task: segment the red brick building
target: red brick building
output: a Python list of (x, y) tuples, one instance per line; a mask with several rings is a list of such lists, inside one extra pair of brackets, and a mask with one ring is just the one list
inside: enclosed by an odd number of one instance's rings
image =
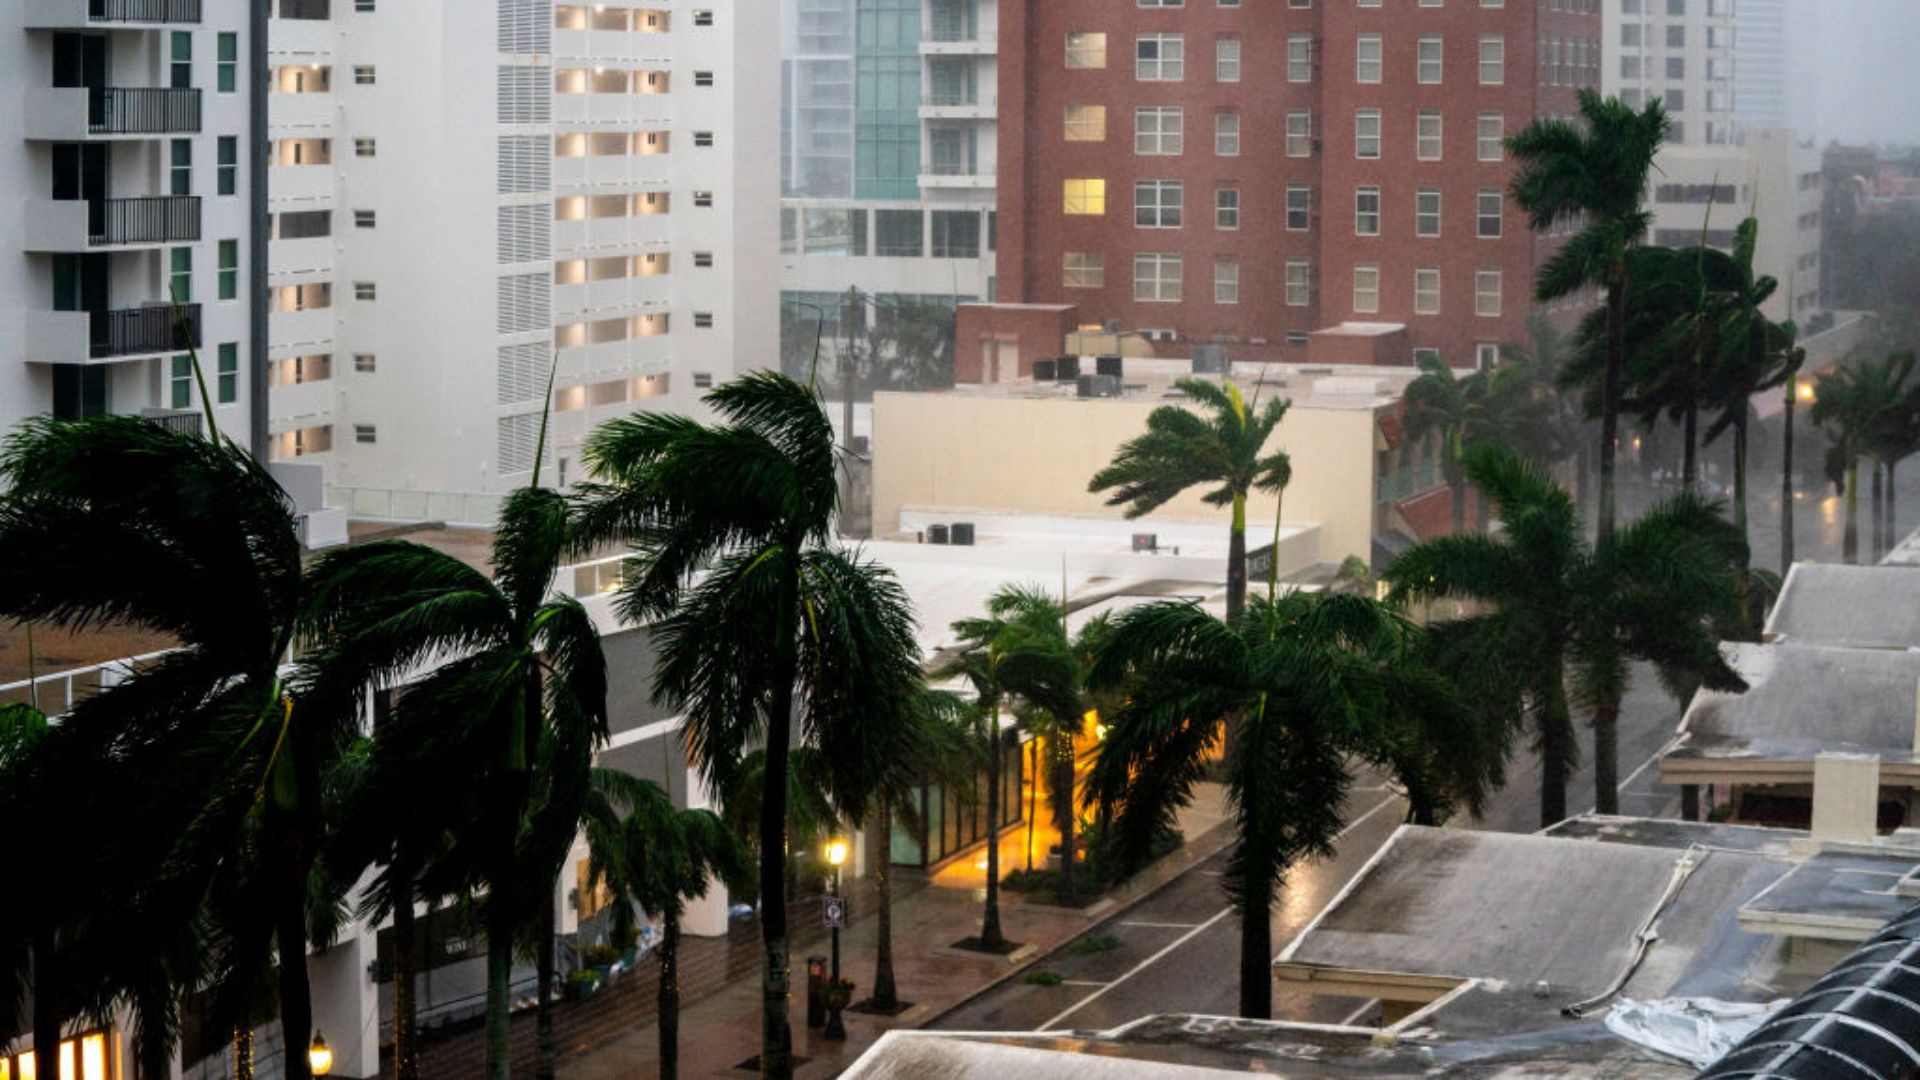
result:
[(1578, 87), (1600, 85), (1600, 0), (1000, 0), (998, 299), (1005, 303), (1074, 305), (1081, 323), (1110, 322), (1155, 338), (1163, 355), (1185, 355), (1195, 343), (1224, 342), (1235, 359), (1309, 360), (1309, 334), (1349, 323), (1371, 333), (1404, 327), (1408, 355), (1431, 348), (1455, 366), (1469, 366), (1502, 341), (1523, 340), (1536, 268), (1553, 243), (1533, 236), (1505, 191), (1512, 168), (1501, 141), (1540, 115), (1573, 113)]

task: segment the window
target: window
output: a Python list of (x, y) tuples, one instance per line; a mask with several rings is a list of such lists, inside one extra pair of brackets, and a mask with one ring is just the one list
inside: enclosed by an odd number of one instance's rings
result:
[(1476, 345), (1476, 365), (1479, 370), (1490, 370), (1500, 364), (1501, 350), (1497, 343), (1481, 343)]
[(1443, 116), (1439, 111), (1423, 110), (1416, 115), (1416, 159), (1424, 161), (1437, 161), (1443, 158)]
[(1104, 288), (1104, 256), (1099, 252), (1065, 252), (1063, 258), (1063, 286), (1067, 288)]
[(355, 0), (355, 11), (358, 13), (373, 13), (376, 9), (376, 0)]
[(1480, 269), (1475, 274), (1475, 312), (1478, 317), (1497, 317), (1501, 314), (1502, 302), (1502, 272), (1498, 269)]
[(1285, 265), (1285, 304), (1289, 306), (1308, 306), (1311, 298), (1311, 263), (1306, 260), (1288, 260)]
[(375, 373), (377, 366), (376, 354), (355, 354), (353, 358), (353, 366), (356, 373)]
[(376, 69), (370, 65), (355, 65), (353, 69), (353, 80), (356, 85), (376, 85)]
[(1214, 301), (1218, 304), (1237, 304), (1239, 300), (1239, 268), (1237, 260), (1228, 258), (1214, 260)]
[(710, 27), (714, 25), (714, 11), (707, 9), (693, 11), (693, 25), (699, 27)]
[(377, 291), (376, 284), (372, 282), (355, 282), (353, 286), (354, 297), (356, 301), (363, 301), (370, 302), (377, 300)]
[(1311, 113), (1306, 110), (1290, 110), (1286, 117), (1286, 152), (1289, 157), (1310, 157), (1312, 150), (1312, 130)]
[(701, 148), (709, 148), (713, 147), (715, 143), (714, 134), (712, 131), (695, 131), (693, 137), (694, 146)]
[(1363, 109), (1356, 111), (1355, 157), (1361, 159), (1379, 159), (1381, 152), (1381, 112), (1377, 109)]
[(1106, 211), (1106, 180), (1097, 178), (1084, 179), (1068, 179), (1064, 181), (1063, 212), (1069, 215), (1103, 215)]
[(170, 64), (169, 69), (170, 87), (174, 89), (188, 89), (192, 87), (192, 32), (176, 31), (170, 35)]
[(1106, 67), (1106, 34), (1099, 32), (1069, 32), (1066, 37), (1065, 66), (1069, 69), (1102, 69)]
[(1356, 81), (1365, 84), (1376, 84), (1382, 81), (1382, 66), (1383, 44), (1381, 34), (1362, 34), (1357, 36)]
[(1183, 111), (1177, 107), (1155, 107), (1135, 108), (1135, 153), (1146, 155), (1177, 155), (1183, 151)]
[(371, 229), (376, 227), (376, 210), (354, 210), (354, 223), (356, 228), (365, 229)]
[(1139, 36), (1136, 40), (1136, 78), (1141, 81), (1181, 81), (1184, 76), (1184, 40), (1181, 34), (1153, 34)]
[(1184, 0), (1137, 0), (1137, 6), (1143, 8), (1176, 8), (1184, 6)]
[(170, 300), (179, 303), (186, 303), (192, 301), (192, 248), (180, 247), (169, 250), (169, 276), (168, 287)]
[(1303, 231), (1309, 229), (1311, 224), (1311, 188), (1304, 185), (1289, 185), (1286, 189), (1286, 222), (1285, 226), (1288, 231)]
[(1215, 206), (1216, 210), (1216, 228), (1224, 230), (1238, 229), (1240, 222), (1240, 193), (1238, 188), (1218, 188), (1216, 192)]
[(1221, 82), (1240, 82), (1241, 62), (1241, 41), (1235, 37), (1216, 41), (1216, 79)]
[(1482, 238), (1499, 238), (1502, 234), (1503, 194), (1497, 189), (1479, 189), (1477, 201), (1477, 235)]
[(192, 194), (192, 142), (187, 139), (173, 139), (170, 143), (169, 172), (170, 194), (177, 196), (183, 196)]
[(218, 298), (223, 301), (237, 299), (239, 291), (239, 241), (235, 239), (221, 239), (217, 246), (218, 265), (217, 282)]
[(1240, 118), (1236, 112), (1221, 112), (1216, 114), (1215, 153), (1220, 156), (1237, 156), (1240, 152)]
[(1157, 253), (1153, 254), (1137, 254), (1134, 258), (1134, 300), (1144, 302), (1180, 302), (1182, 292), (1182, 256), (1178, 254)]
[(170, 359), (168, 379), (169, 404), (172, 409), (186, 409), (192, 407), (193, 393), (193, 380), (192, 357), (188, 355), (177, 355)]
[(921, 257), (924, 253), (923, 214), (921, 210), (876, 210), (875, 215), (875, 255), (890, 257)]
[(693, 253), (693, 263), (696, 268), (712, 268), (714, 264), (714, 257), (712, 252), (708, 251), (697, 251)]
[(1480, 113), (1477, 119), (1477, 157), (1479, 161), (1496, 162), (1504, 159), (1504, 115), (1497, 113)]
[(357, 137), (353, 140), (355, 157), (371, 158), (376, 156), (377, 148), (376, 139), (369, 137)]
[(1440, 315), (1440, 269), (1431, 267), (1421, 267), (1415, 269), (1414, 286), (1414, 314), (1419, 315)]
[(237, 88), (238, 51), (238, 34), (231, 32), (220, 32), (216, 40), (216, 90), (221, 93), (234, 93)]
[(693, 378), (693, 384), (696, 389), (710, 389), (713, 383), (712, 374), (709, 372), (695, 372)]
[(238, 399), (239, 365), (238, 344), (234, 342), (219, 343), (217, 351), (217, 376), (216, 396), (218, 404), (234, 404)]
[(714, 73), (711, 71), (694, 71), (694, 85), (697, 87), (710, 87), (714, 86)]
[(1176, 228), (1182, 224), (1182, 183), (1178, 181), (1150, 181), (1136, 181), (1135, 188), (1136, 227), (1149, 228)]
[(217, 169), (216, 173), (217, 193), (222, 196), (231, 196), (237, 194), (238, 164), (238, 136), (218, 136), (217, 141)]
[(1289, 82), (1298, 83), (1309, 83), (1313, 81), (1313, 39), (1307, 35), (1290, 35), (1287, 40), (1287, 77)]
[(1360, 236), (1375, 236), (1379, 235), (1381, 225), (1380, 190), (1377, 186), (1361, 186), (1356, 189), (1355, 235)]
[(1505, 56), (1504, 37), (1499, 35), (1485, 35), (1480, 38), (1479, 43), (1478, 61), (1479, 83), (1483, 85), (1500, 85), (1504, 84)]
[(1441, 235), (1441, 191), (1435, 188), (1421, 188), (1416, 193), (1416, 237), (1437, 237)]
[(934, 210), (930, 212), (931, 240), (931, 256), (935, 258), (978, 258), (981, 251), (981, 236), (980, 213), (975, 210)]
[(1379, 267), (1375, 264), (1358, 264), (1354, 269), (1352, 308), (1355, 313), (1366, 314), (1377, 313), (1379, 306)]
[(377, 430), (375, 425), (367, 424), (353, 424), (354, 440), (357, 444), (375, 444), (377, 440)]
[(713, 193), (709, 190), (695, 190), (692, 196), (693, 205), (698, 208), (711, 208), (713, 204)]
[(713, 328), (714, 324), (714, 315), (710, 312), (699, 312), (697, 311), (693, 313), (693, 324), (695, 328)]
[(1106, 108), (1100, 105), (1074, 105), (1067, 107), (1065, 123), (1065, 140), (1071, 142), (1104, 142), (1105, 132)]
[(1442, 83), (1443, 67), (1443, 40), (1438, 37), (1421, 37), (1416, 43), (1416, 70), (1417, 82), (1421, 84), (1436, 85)]

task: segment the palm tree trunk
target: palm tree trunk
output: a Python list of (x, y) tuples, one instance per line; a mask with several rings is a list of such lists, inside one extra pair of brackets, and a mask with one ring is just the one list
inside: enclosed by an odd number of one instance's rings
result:
[(1733, 427), (1734, 439), (1734, 523), (1744, 539), (1750, 541), (1748, 534), (1749, 523), (1748, 504), (1747, 469), (1749, 442), (1749, 423), (1747, 406), (1743, 403), (1739, 408)]
[[(58, 1049), (64, 1024), (60, 1009), (61, 992), (58, 986), (55, 935), (50, 924), (35, 929), (32, 940), (32, 1033), (36, 1064), (58, 1060)], [(50, 1080), (57, 1075), (57, 1067), (44, 1070)]]
[(1453, 481), (1450, 486), (1451, 490), (1452, 512), (1451, 517), (1452, 535), (1457, 536), (1463, 535), (1465, 530), (1465, 520), (1467, 484), (1462, 477)]
[(1574, 742), (1566, 694), (1564, 664), (1557, 654), (1549, 660), (1551, 667), (1544, 699), (1538, 708), (1540, 718), (1541, 792), (1541, 827), (1546, 828), (1567, 817), (1567, 781), (1570, 774)]
[(680, 935), (679, 918), (670, 908), (665, 915), (663, 936), (659, 951), (660, 967), (658, 990), (659, 1070), (660, 1080), (677, 1080), (680, 993), (678, 984), (677, 953)]
[(1795, 509), (1794, 454), (1795, 417), (1798, 377), (1790, 377), (1786, 383), (1783, 428), (1781, 537), (1781, 555), (1780, 572), (1783, 579), (1789, 571), (1795, 559), (1794, 513)]
[(1234, 495), (1227, 574), (1227, 619), (1230, 625), (1237, 624), (1245, 609), (1247, 586), (1246, 518), (1246, 496), (1243, 492)]
[(897, 989), (894, 976), (891, 933), (891, 865), (890, 848), (893, 825), (892, 800), (884, 794), (878, 800), (877, 813), (880, 837), (879, 857), (875, 861), (876, 907), (876, 965), (872, 1002), (877, 1009), (892, 1010), (898, 1006)]
[(1870, 516), (1871, 533), (1868, 548), (1869, 555), (1868, 562), (1877, 562), (1882, 555), (1881, 546), (1884, 530), (1883, 514), (1884, 510), (1882, 487), (1882, 469), (1878, 461), (1869, 461), (1871, 507)]
[[(234, 1034), (234, 1070), (235, 1080), (254, 1080), (255, 1072), (253, 1037), (250, 1018), (243, 1017)], [(288, 1042), (290, 1057), (292, 1042)]]
[(289, 1080), (310, 1080), (310, 1068), (305, 1050), (313, 1032), (311, 995), (307, 966), (307, 940), (305, 930), (306, 898), (305, 877), (299, 861), (289, 858), (288, 865), (282, 868), (281, 894), (276, 915), (276, 933), (278, 952), (278, 983), (283, 1040), (285, 1047), (284, 1076)]
[(1246, 1020), (1270, 1020), (1272, 1011), (1272, 978), (1271, 910), (1273, 899), (1270, 885), (1263, 881), (1248, 881), (1239, 914), (1241, 923), (1240, 972), (1240, 1016)]
[(1843, 563), (1859, 563), (1859, 545), (1858, 516), (1859, 492), (1859, 462), (1857, 456), (1849, 459), (1846, 472), (1845, 519), (1843, 538)]
[(1026, 869), (1030, 874), (1034, 868), (1032, 859), (1037, 816), (1037, 809), (1039, 778), (1042, 774), (1039, 764), (1040, 756), (1040, 740), (1034, 740), (1030, 756), (1030, 775), (1027, 822)]
[(1618, 734), (1620, 715), (1620, 702), (1612, 700), (1597, 705), (1593, 718), (1595, 753), (1595, 807), (1597, 813), (1611, 815), (1619, 813), (1618, 795), (1619, 781), (1618, 754)]
[(410, 860), (402, 856), (392, 869), (394, 897), (392, 996), (394, 1036), (394, 1073), (396, 1080), (420, 1080), (417, 1048), (416, 965), (416, 928)]
[(1069, 729), (1055, 737), (1059, 740), (1054, 787), (1055, 814), (1061, 833), (1062, 862), (1059, 881), (1058, 900), (1065, 905), (1074, 907), (1077, 903), (1077, 892), (1074, 874), (1074, 805), (1075, 763), (1073, 735)]
[(1691, 491), (1698, 478), (1698, 403), (1695, 394), (1689, 391), (1685, 405), (1683, 427), (1683, 454), (1682, 479), (1684, 487)]
[(511, 1074), (511, 978), (514, 931), (514, 921), (504, 894), (509, 885), (503, 880), (491, 887), (487, 905), (486, 937), (485, 1069), (488, 1080), (508, 1080)]
[[(1608, 287), (1605, 364), (1603, 382), (1599, 476), (1598, 540), (1603, 543), (1611, 539), (1614, 532), (1617, 507), (1616, 476), (1616, 449), (1625, 351), (1626, 285), (1625, 271), (1623, 265), (1612, 274)], [(1561, 794), (1564, 805), (1564, 787)]]
[(999, 711), (997, 699), (986, 715), (988, 756), (986, 766), (986, 870), (985, 909), (981, 937), (981, 944), (990, 949), (997, 949), (1004, 945), (999, 906), (999, 861), (998, 844), (1000, 787), (1001, 783)]
[(788, 796), (787, 783), (797, 657), (800, 538), (789, 536), (781, 544), (787, 564), (782, 570), (766, 737), (764, 782), (759, 827), (759, 860), (763, 949), (761, 1075), (772, 1080), (789, 1080), (793, 1070), (789, 1004), (790, 992), (784, 876), (786, 857), (785, 815)]
[(1587, 441), (1581, 439), (1576, 443), (1575, 458), (1575, 488), (1574, 495), (1577, 512), (1583, 516), (1590, 497), (1589, 487), (1592, 479), (1592, 473), (1590, 457), (1591, 449)]
[(553, 1080), (555, 1065), (552, 1007), (551, 1001), (555, 968), (555, 919), (553, 898), (550, 891), (543, 899), (537, 920), (538, 938), (536, 945), (536, 1060), (535, 1069), (537, 1080)]
[(1886, 542), (1883, 546), (1883, 555), (1890, 554), (1900, 541), (1897, 523), (1897, 496), (1895, 482), (1897, 462), (1890, 460), (1885, 465), (1886, 476), (1885, 481), (1886, 504), (1885, 525)]

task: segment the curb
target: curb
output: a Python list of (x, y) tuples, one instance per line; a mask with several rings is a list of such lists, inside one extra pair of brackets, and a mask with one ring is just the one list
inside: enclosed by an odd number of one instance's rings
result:
[[(1042, 953), (1031, 954), (999, 976), (936, 1013), (921, 1018), (910, 1028), (921, 1029), (974, 1002), (1058, 953), (1077, 940), (1109, 924), (1182, 879), (1195, 867), (1225, 850), (1231, 843), (1230, 839), (1208, 852), (1193, 859), (1188, 866), (1164, 880), (1123, 901), (1117, 901), (1084, 929), (1074, 934)], [(1182, 850), (1195, 848), (1202, 841), (1228, 829), (1232, 819), (1224, 819), (1188, 843)]]

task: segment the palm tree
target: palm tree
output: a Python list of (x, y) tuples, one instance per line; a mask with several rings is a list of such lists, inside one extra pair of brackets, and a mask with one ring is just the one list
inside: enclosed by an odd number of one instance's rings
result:
[[(177, 992), (198, 987), (199, 966), (184, 964), (215, 886), (250, 889), (248, 922), (216, 927), (227, 939), (209, 954), (225, 984), (277, 947), (280, 1014), (291, 1040), (311, 1030), (311, 1001), (306, 975), (308, 877), (318, 846), (319, 776), (346, 736), (338, 716), (294, 706), (278, 671), (291, 643), (301, 575), (300, 552), (287, 497), (262, 464), (229, 440), (179, 434), (134, 417), (113, 416), (75, 422), (36, 418), (17, 428), (0, 457), (6, 495), (0, 507), (0, 615), (74, 631), (116, 621), (169, 635), (180, 647), (77, 706), (58, 725), (76, 745), (92, 749), (98, 775), (74, 801), (113, 800), (124, 817), (115, 831), (115, 889), (86, 899), (90, 932), (109, 942), (136, 931), (145, 937), (122, 943), (137, 953), (94, 968), (90, 987), (78, 987), (71, 969), (62, 988), (95, 1008), (127, 1001), (142, 1017), (137, 1053), (148, 1065), (164, 1060), (178, 1031)], [(305, 1057), (290, 1054), (286, 1073), (305, 1080)], [(101, 574), (101, 565), (139, 566), (138, 574)]]
[(1574, 358), (1565, 334), (1541, 310), (1529, 313), (1527, 343), (1509, 342), (1501, 346), (1502, 363), (1495, 373), (1495, 396), (1504, 401), (1526, 400), (1529, 406), (1520, 412), (1528, 421), (1516, 430), (1510, 423), (1503, 433), (1505, 441), (1527, 459), (1547, 468), (1569, 458), (1573, 458), (1576, 507), (1585, 505), (1589, 480), (1591, 443), (1585, 430), (1588, 421), (1584, 411), (1568, 390), (1574, 381), (1570, 373)]
[(1615, 466), (1625, 353), (1628, 275), (1627, 252), (1643, 238), (1652, 220), (1642, 203), (1653, 160), (1671, 127), (1660, 100), (1651, 101), (1637, 113), (1616, 98), (1606, 99), (1591, 89), (1579, 92), (1579, 123), (1556, 119), (1539, 120), (1509, 139), (1509, 148), (1520, 163), (1511, 182), (1512, 197), (1528, 213), (1533, 230), (1542, 231), (1583, 219), (1585, 229), (1562, 246), (1542, 268), (1536, 284), (1536, 297), (1543, 302), (1560, 299), (1592, 286), (1604, 287), (1607, 294), (1606, 351), (1600, 398), (1601, 425), (1599, 535), (1604, 540), (1614, 532), (1616, 511)]
[(1796, 415), (1800, 388), (1799, 376), (1805, 362), (1805, 349), (1797, 345), (1798, 330), (1796, 324), (1790, 320), (1781, 325), (1784, 350), (1784, 383), (1782, 458), (1782, 491), (1780, 576), (1783, 581), (1795, 561), (1795, 456)]
[(1461, 465), (1467, 448), (1497, 434), (1501, 421), (1490, 408), (1490, 374), (1481, 370), (1462, 377), (1437, 357), (1424, 357), (1418, 362), (1422, 374), (1408, 385), (1405, 395), (1405, 428), (1409, 440), (1423, 440), (1437, 433), (1442, 441), (1442, 469), (1451, 492), (1453, 534), (1465, 532), (1466, 479)]
[(1419, 662), (1419, 628), (1368, 597), (1291, 594), (1257, 599), (1243, 620), (1226, 625), (1193, 604), (1163, 601), (1120, 614), (1094, 661), (1091, 683), (1100, 688), (1125, 688), (1125, 696), (1112, 711), (1091, 778), (1091, 793), (1108, 817), (1122, 868), (1137, 867), (1192, 794), (1221, 738), (1215, 717), (1239, 715), (1243, 730), (1225, 762), (1230, 810), (1239, 840), (1223, 880), (1241, 924), (1240, 1011), (1245, 1018), (1268, 1019), (1271, 1011), (1271, 908), (1290, 868), (1304, 858), (1331, 855), (1357, 760), (1388, 764), (1398, 748), (1422, 737), (1415, 716), (1445, 727), (1444, 717), (1469, 724), (1468, 712), (1450, 686)]
[(568, 542), (569, 508), (561, 494), (532, 486), (508, 495), (495, 536), (492, 578), (445, 553), (405, 541), (374, 542), (325, 555), (314, 564), (301, 616), (302, 633), (324, 646), (310, 662), (310, 695), (349, 709), (375, 689), (390, 687), (430, 660), (440, 665), (408, 686), (372, 750), (375, 767), (406, 775), (426, 763), (464, 779), (473, 795), (461, 804), (472, 816), (460, 822), (436, 892), (484, 892), (487, 951), (486, 1070), (496, 1080), (510, 1075), (510, 991), (513, 945), (527, 922), (550, 910), (557, 877), (580, 819), (591, 752), (607, 735), (605, 663), (592, 619), (576, 599), (549, 591)]
[(1111, 464), (1092, 477), (1089, 492), (1112, 492), (1107, 505), (1125, 505), (1128, 519), (1145, 516), (1196, 485), (1217, 485), (1202, 498), (1209, 506), (1232, 508), (1228, 562), (1227, 619), (1237, 621), (1246, 606), (1246, 502), (1253, 489), (1279, 494), (1290, 478), (1290, 461), (1284, 452), (1265, 453), (1266, 443), (1283, 418), (1291, 402), (1276, 398), (1256, 413), (1230, 380), (1219, 386), (1200, 378), (1179, 379), (1175, 386), (1201, 407), (1201, 413), (1173, 405), (1159, 407), (1148, 416), (1146, 432), (1122, 445)]
[(1010, 585), (989, 597), (986, 617), (961, 620), (952, 624), (962, 651), (932, 672), (937, 680), (964, 678), (976, 695), (977, 741), (986, 758), (986, 838), (987, 876), (983, 922), (979, 943), (983, 949), (1000, 950), (1006, 945), (999, 910), (999, 834), (1003, 747), (1002, 708), (1020, 703), (1061, 716), (1078, 714), (1077, 671), (1061, 625), (1059, 602), (1042, 590)]
[(718, 815), (706, 809), (677, 809), (669, 796), (653, 783), (602, 770), (589, 804), (586, 833), (590, 851), (589, 880), (593, 886), (605, 885), (616, 904), (636, 904), (649, 915), (663, 919), (663, 936), (659, 948), (659, 1077), (674, 1080), (678, 1075), (679, 982), (677, 966), (680, 923), (687, 902), (704, 897), (715, 878), (733, 890), (749, 890), (753, 870), (751, 854)]
[[(1875, 493), (1884, 492), (1884, 502), (1877, 496), (1873, 517), (1878, 526), (1873, 545), (1873, 555), (1876, 562), (1897, 544), (1897, 503), (1896, 484), (1898, 464), (1920, 450), (1920, 385), (1905, 385), (1906, 376), (1898, 376), (1904, 388), (1884, 410), (1869, 439), (1867, 449), (1878, 466)], [(1912, 364), (1912, 354), (1901, 354), (1908, 365)]]
[(762, 1074), (786, 1078), (792, 1069), (784, 882), (788, 757), (796, 732), (824, 756), (828, 797), (846, 818), (863, 820), (869, 794), (898, 757), (909, 727), (905, 714), (921, 675), (909, 604), (891, 574), (833, 544), (838, 488), (833, 430), (814, 390), (774, 373), (755, 373), (716, 389), (704, 399), (721, 421), (713, 426), (669, 414), (638, 414), (603, 425), (590, 440), (585, 457), (596, 481), (582, 485), (582, 517), (576, 543), (628, 542), (634, 550), (616, 606), (627, 621), (654, 624), (660, 651), (654, 694), (682, 712), (689, 749), (710, 783), (723, 791), (750, 743), (759, 742), (766, 756), (758, 842), (763, 962)]
[(1446, 537), (1423, 543), (1398, 558), (1387, 572), (1397, 603), (1460, 596), (1487, 606), (1456, 629), (1468, 654), (1486, 658), (1478, 667), (1500, 666), (1504, 683), (1518, 686), (1532, 721), (1542, 761), (1541, 822), (1548, 826), (1566, 817), (1566, 782), (1577, 756), (1571, 721), (1570, 667), (1577, 677), (1578, 698), (1595, 710), (1596, 807), (1603, 813), (1617, 812), (1617, 724), (1629, 657), (1654, 661), (1672, 683), (1693, 677), (1717, 688), (1741, 688), (1719, 655), (1712, 619), (1733, 619), (1740, 597), (1733, 550), (1740, 542), (1727, 534), (1713, 507), (1685, 493), (1589, 550), (1570, 497), (1538, 468), (1497, 447), (1481, 447), (1470, 453), (1467, 469), (1475, 484), (1492, 499), (1504, 528), (1499, 536)]
[(1871, 455), (1888, 422), (1889, 415), (1898, 412), (1916, 367), (1914, 354), (1893, 354), (1882, 360), (1844, 366), (1819, 376), (1810, 420), (1828, 429), (1833, 455), (1844, 477), (1846, 517), (1843, 539), (1843, 561), (1858, 562), (1860, 553), (1858, 516), (1860, 459)]
[(1768, 319), (1761, 308), (1779, 287), (1774, 277), (1755, 274), (1754, 261), (1758, 238), (1758, 221), (1750, 216), (1737, 227), (1732, 254), (1715, 251), (1703, 256), (1719, 266), (1716, 277), (1724, 286), (1715, 304), (1717, 321), (1713, 334), (1721, 345), (1718, 355), (1711, 358), (1707, 393), (1720, 414), (1704, 435), (1709, 444), (1728, 429), (1734, 434), (1734, 521), (1744, 539), (1748, 527), (1747, 488), (1749, 429), (1753, 396), (1781, 386), (1791, 371), (1794, 336), (1787, 327)]

